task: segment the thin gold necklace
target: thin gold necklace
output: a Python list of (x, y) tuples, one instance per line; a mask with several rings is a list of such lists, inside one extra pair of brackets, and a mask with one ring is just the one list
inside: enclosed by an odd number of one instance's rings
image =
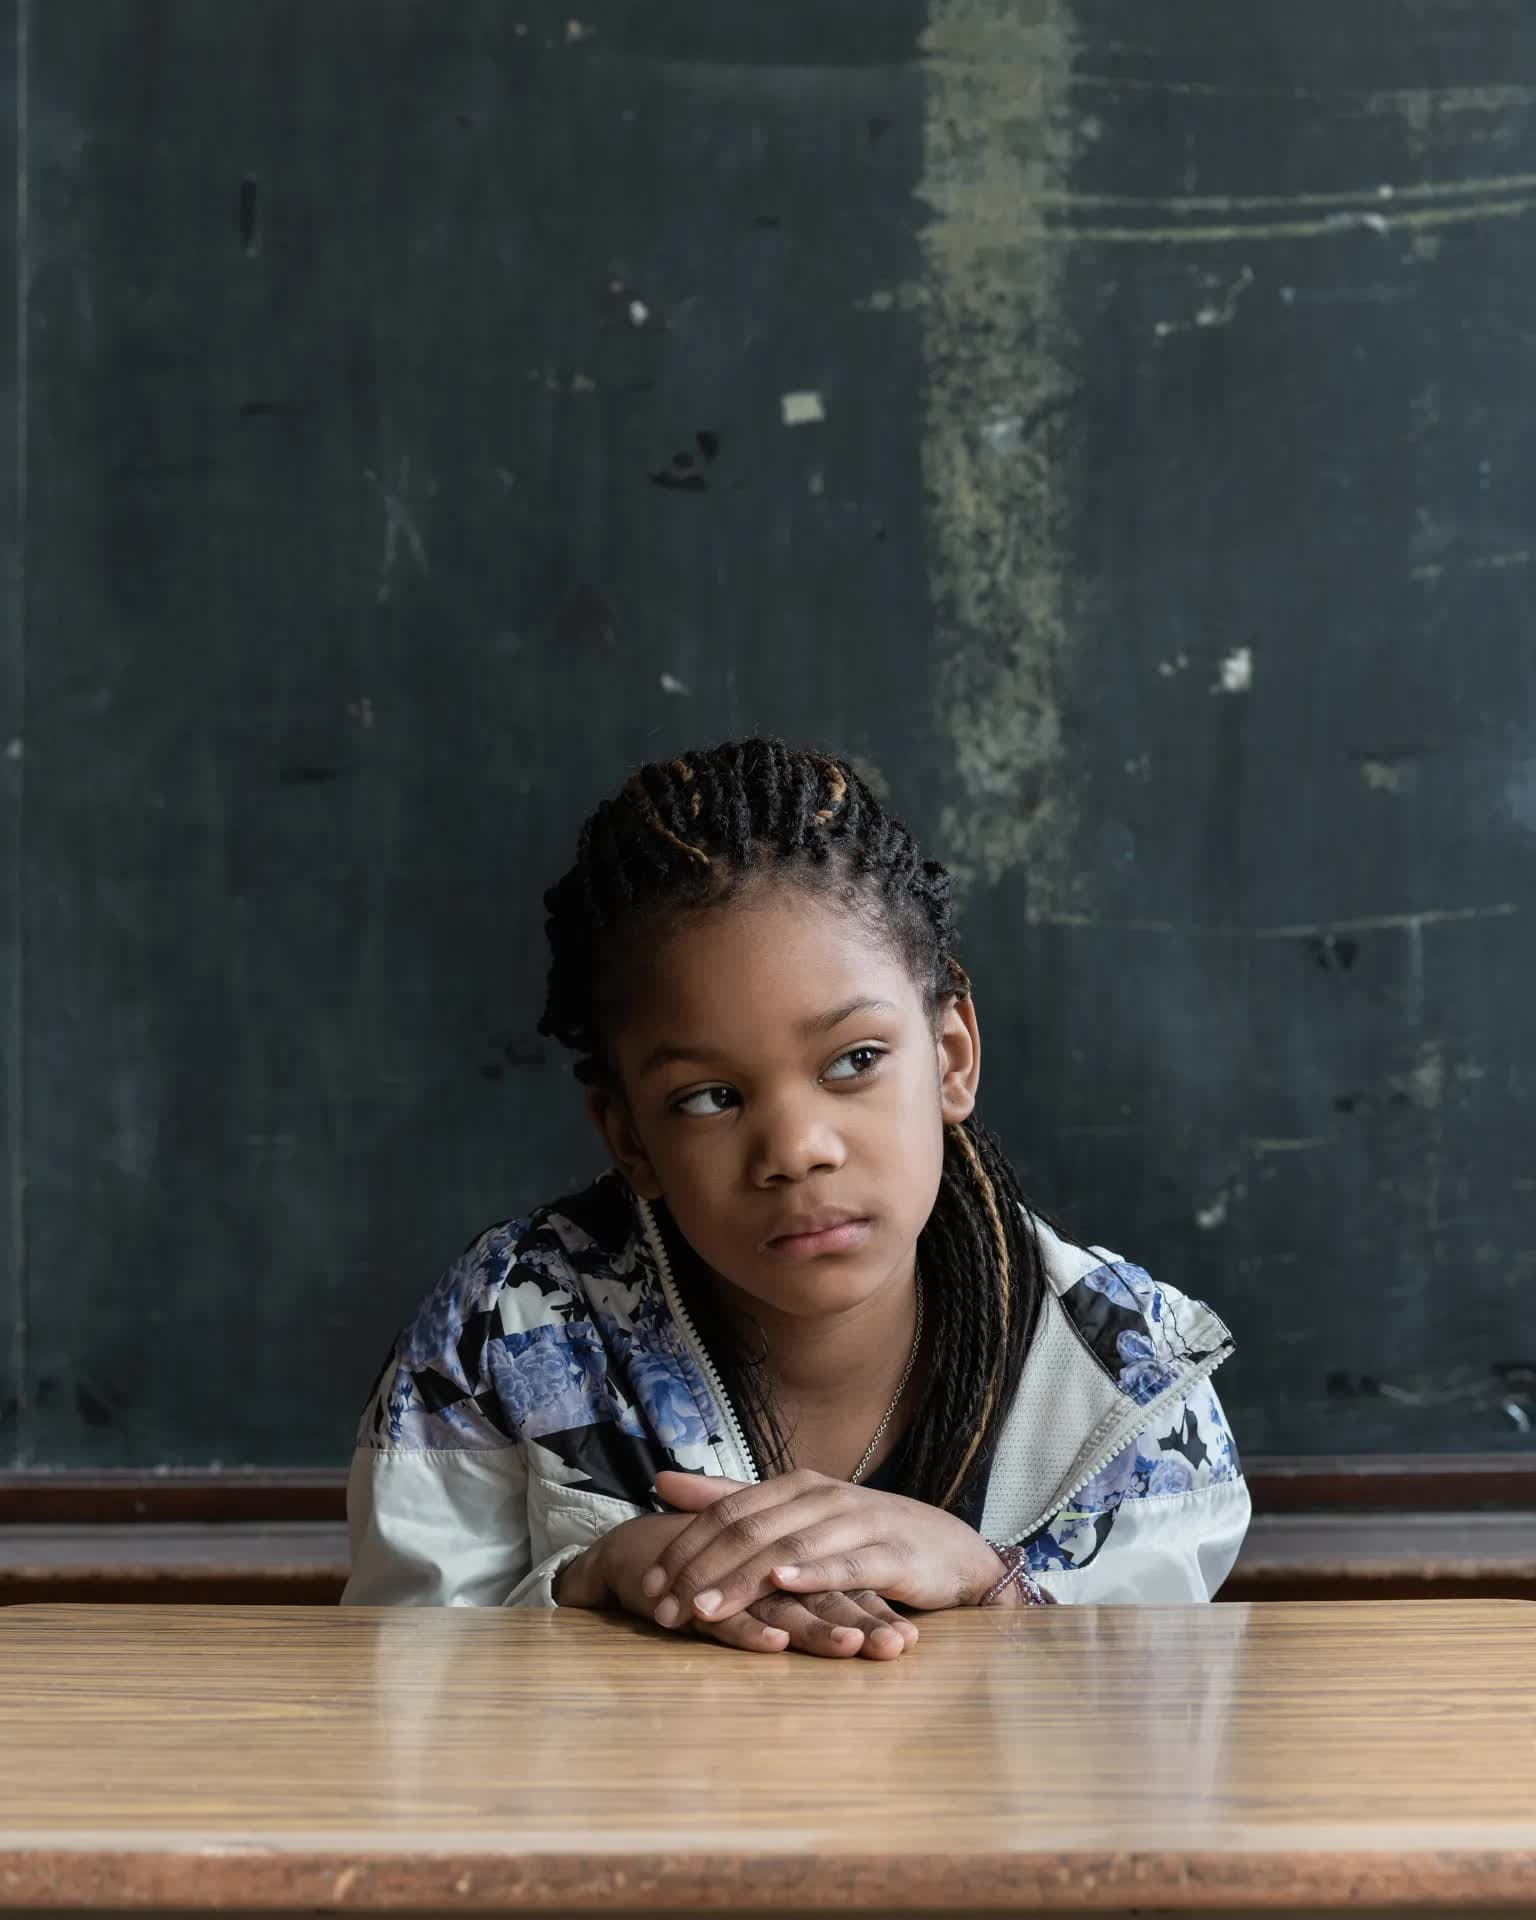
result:
[(904, 1368), (894, 1394), (862, 1458), (849, 1477), (849, 1484), (857, 1484), (864, 1473), (904, 1393), (913, 1370), (919, 1349), (923, 1330), (923, 1291), (920, 1270), (915, 1271), (916, 1300), (916, 1316), (913, 1340)]

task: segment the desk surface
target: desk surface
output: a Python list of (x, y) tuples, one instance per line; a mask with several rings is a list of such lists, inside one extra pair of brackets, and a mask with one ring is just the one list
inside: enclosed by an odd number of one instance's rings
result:
[(566, 1612), (34, 1607), (0, 1610), (0, 1908), (251, 1907), (455, 1912), (592, 1906), (612, 1913), (771, 1906), (782, 1912), (1304, 1906), (1488, 1902), (1536, 1908), (1536, 1608), (1515, 1601), (973, 1612), (927, 1619), (917, 1651), (893, 1664), (745, 1655), (616, 1619)]

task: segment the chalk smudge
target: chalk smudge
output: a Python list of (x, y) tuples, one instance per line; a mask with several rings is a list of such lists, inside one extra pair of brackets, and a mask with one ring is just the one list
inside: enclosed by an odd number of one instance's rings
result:
[(1023, 875), (1031, 919), (1065, 909), (1077, 897), (1071, 850), (1075, 820), (1058, 695), (1060, 663), (1065, 646), (1062, 512), (1049, 432), (1021, 430), (1067, 409), (1075, 394), (1060, 309), (1061, 251), (1019, 213), (1064, 186), (1075, 132), (1068, 94), (1073, 53), (1068, 11), (1059, 0), (1001, 12), (985, 0), (934, 0), (922, 46), (928, 63), (924, 171), (918, 194), (928, 210), (920, 313), (926, 374), (924, 475), (930, 500), (930, 564), (938, 659), (937, 713), (955, 775), (939, 820), (942, 851), (962, 887)]

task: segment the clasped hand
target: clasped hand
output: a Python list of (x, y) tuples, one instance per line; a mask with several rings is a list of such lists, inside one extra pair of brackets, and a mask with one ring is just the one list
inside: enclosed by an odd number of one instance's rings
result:
[(797, 1470), (755, 1485), (677, 1472), (659, 1474), (655, 1491), (669, 1507), (695, 1515), (661, 1550), (639, 1583), (658, 1624), (672, 1628), (705, 1622), (718, 1626), (773, 1594), (811, 1595), (869, 1590), (886, 1601), (925, 1611), (976, 1604), (1000, 1576), (998, 1556), (974, 1530), (950, 1513), (900, 1495), (872, 1490), (806, 1470)]

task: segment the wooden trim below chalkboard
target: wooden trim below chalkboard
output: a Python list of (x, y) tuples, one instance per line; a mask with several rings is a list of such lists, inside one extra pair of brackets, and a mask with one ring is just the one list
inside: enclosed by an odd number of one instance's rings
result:
[[(295, 1523), (338, 1521), (344, 1518), (345, 1472), (337, 1468), (89, 1472), (45, 1471), (0, 1474), (0, 1525)], [(1254, 1456), (1245, 1466), (1256, 1514), (1536, 1512), (1536, 1450), (1527, 1455)]]
[[(0, 1527), (0, 1606), (41, 1602), (335, 1605), (348, 1571), (345, 1525), (329, 1521), (252, 1522), (248, 1521), (12, 1524)], [(1484, 1598), (1536, 1599), (1536, 1511), (1471, 1514), (1355, 1513), (1257, 1516), (1220, 1597), (1222, 1601)]]

